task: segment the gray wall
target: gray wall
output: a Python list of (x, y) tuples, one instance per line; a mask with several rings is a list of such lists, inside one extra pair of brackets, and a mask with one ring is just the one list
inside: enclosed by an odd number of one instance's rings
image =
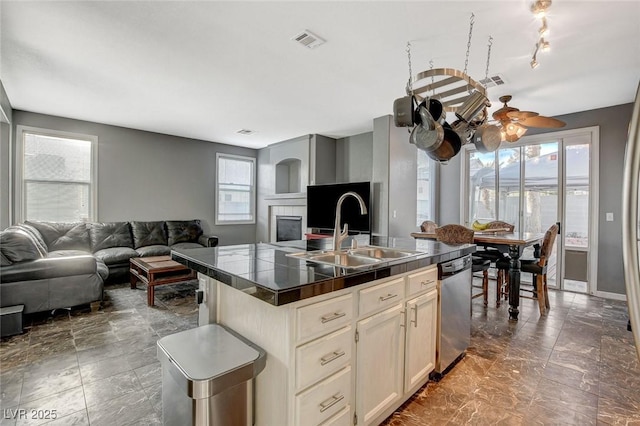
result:
[(336, 171), (337, 180), (344, 182), (373, 181), (373, 233), (397, 237), (409, 237), (410, 233), (418, 230), (415, 226), (417, 202), (416, 198), (417, 188), (417, 175), (416, 148), (408, 142), (409, 136), (406, 128), (395, 127), (392, 116), (388, 115), (374, 119), (374, 131), (337, 140)]
[(12, 111), (11, 105), (3, 85), (0, 80), (0, 229), (3, 229), (10, 225), (11, 219), (10, 211), (11, 185), (10, 162), (10, 150)]
[(409, 134), (406, 128), (399, 128), (394, 125), (392, 116), (388, 116), (391, 128), (389, 143), (389, 226), (388, 236), (410, 238), (410, 233), (417, 231), (416, 225), (417, 203), (417, 150), (415, 146), (409, 143)]
[(460, 223), (460, 194), (462, 190), (460, 171), (462, 163), (463, 150), (445, 165), (440, 165), (438, 173), (438, 183), (439, 201), (436, 210), (437, 223), (441, 224), (454, 223)]
[(360, 182), (372, 180), (373, 142), (373, 131), (349, 137), (338, 139), (336, 143), (336, 182)]
[(336, 183), (336, 140), (322, 135), (312, 135), (310, 142), (310, 184), (327, 184)]
[[(625, 288), (622, 264), (622, 236), (621, 221), (622, 185), (624, 158), (628, 130), (633, 104), (625, 104), (617, 106), (563, 115), (556, 117), (568, 123), (562, 130), (596, 126), (600, 127), (599, 172), (599, 190), (598, 199), (599, 203), (598, 232), (598, 291), (625, 294)], [(440, 167), (440, 193), (439, 216), (440, 223), (458, 223), (460, 219), (460, 171), (462, 155), (458, 155), (446, 166)], [(559, 129), (530, 129), (526, 136), (553, 132)], [(614, 212), (614, 222), (605, 221), (605, 212)]]
[(372, 195), (373, 214), (372, 223), (372, 233), (385, 236), (389, 235), (389, 142), (391, 129), (393, 125), (390, 121), (388, 115), (374, 119), (373, 143), (372, 158), (372, 180), (373, 184)]
[(255, 242), (256, 225), (214, 225), (215, 202), (216, 152), (256, 157), (257, 150), (172, 136), (89, 122), (14, 110), (13, 125), (23, 125), (63, 131), (95, 135), (98, 137), (98, 221), (158, 220), (171, 219), (178, 220), (201, 219), (206, 233), (219, 236), (221, 245)]

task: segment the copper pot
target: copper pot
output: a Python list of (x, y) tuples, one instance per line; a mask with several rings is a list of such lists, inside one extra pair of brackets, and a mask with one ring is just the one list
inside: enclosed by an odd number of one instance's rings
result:
[(445, 122), (443, 126), (444, 133), (444, 137), (441, 144), (431, 150), (426, 151), (427, 155), (431, 158), (443, 164), (447, 164), (449, 160), (459, 153), (462, 143), (459, 135)]

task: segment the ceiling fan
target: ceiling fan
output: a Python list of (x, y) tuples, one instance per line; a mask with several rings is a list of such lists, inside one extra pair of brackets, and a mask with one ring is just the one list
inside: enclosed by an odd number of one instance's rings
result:
[(506, 105), (512, 98), (511, 94), (499, 97), (499, 101), (503, 103), (503, 107), (494, 112), (492, 115), (495, 120), (499, 121), (502, 126), (502, 140), (509, 142), (514, 142), (520, 139), (526, 132), (528, 127), (545, 128), (558, 128), (563, 127), (567, 124), (560, 120), (554, 118), (542, 116), (536, 112), (530, 111), (521, 111), (516, 108)]

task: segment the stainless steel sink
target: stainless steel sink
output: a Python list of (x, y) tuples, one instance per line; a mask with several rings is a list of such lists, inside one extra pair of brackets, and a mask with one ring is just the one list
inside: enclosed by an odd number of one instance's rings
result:
[(323, 254), (307, 258), (307, 260), (320, 263), (329, 264), (342, 267), (354, 268), (366, 266), (381, 262), (380, 259), (339, 252), (341, 253), (327, 254)]
[(348, 253), (357, 255), (362, 256), (366, 256), (378, 259), (397, 259), (407, 257), (415, 256), (422, 253), (418, 251), (407, 250), (401, 249), (395, 249), (383, 247), (371, 246), (365, 246), (360, 248), (348, 250)]
[(325, 250), (287, 254), (287, 256), (321, 264), (351, 269), (362, 268), (394, 260), (418, 255), (423, 252), (418, 251), (372, 246), (365, 246), (360, 248), (350, 249), (346, 249), (337, 251), (331, 250)]

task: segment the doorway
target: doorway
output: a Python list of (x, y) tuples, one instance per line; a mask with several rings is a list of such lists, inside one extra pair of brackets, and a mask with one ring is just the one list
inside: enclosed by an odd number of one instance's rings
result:
[[(596, 287), (597, 267), (597, 255), (598, 127), (556, 132), (522, 138), (518, 143), (503, 144), (499, 150), (489, 153), (481, 153), (472, 148), (466, 150), (463, 171), (465, 185), (462, 222), (468, 226), (475, 220), (482, 222), (501, 220), (514, 224), (516, 231), (543, 233), (555, 222), (560, 222), (561, 230), (548, 264), (548, 285), (554, 288), (583, 293), (593, 293)], [(524, 254), (524, 259), (533, 257), (532, 251)]]

